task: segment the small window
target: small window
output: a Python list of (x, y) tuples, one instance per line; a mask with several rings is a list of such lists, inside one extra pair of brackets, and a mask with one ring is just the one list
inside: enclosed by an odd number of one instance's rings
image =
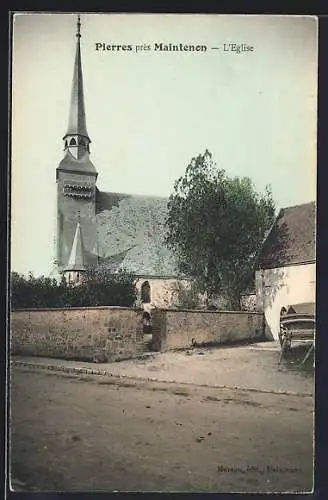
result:
[(150, 290), (150, 285), (148, 281), (146, 281), (142, 284), (141, 289), (141, 301), (144, 303), (150, 303), (151, 299)]

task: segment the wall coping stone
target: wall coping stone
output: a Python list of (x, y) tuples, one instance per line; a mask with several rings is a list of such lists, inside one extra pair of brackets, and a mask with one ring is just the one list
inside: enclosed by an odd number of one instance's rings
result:
[(185, 313), (192, 313), (213, 314), (230, 314), (251, 315), (262, 315), (263, 317), (263, 312), (255, 311), (238, 311), (218, 310), (214, 310), (192, 309), (172, 309), (156, 308), (151, 311), (152, 313), (158, 311), (164, 312)]
[(138, 280), (146, 280), (144, 279), (151, 280), (169, 280), (188, 281), (192, 281), (192, 278), (186, 277), (188, 276), (170, 275), (155, 275), (145, 274), (143, 275), (134, 275), (134, 278)]
[(135, 312), (140, 312), (144, 310), (141, 308), (134, 307), (108, 306), (91, 306), (89, 307), (78, 307), (56, 308), (41, 308), (11, 309), (11, 312), (30, 312), (37, 311), (35, 312), (46, 311), (62, 311), (64, 312), (74, 310), (72, 311), (83, 310), (127, 310)]

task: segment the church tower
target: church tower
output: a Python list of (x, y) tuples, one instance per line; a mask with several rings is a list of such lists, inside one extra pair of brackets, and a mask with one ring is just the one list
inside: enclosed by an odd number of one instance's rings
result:
[(78, 15), (76, 38), (76, 49), (70, 105), (68, 127), (66, 133), (63, 138), (65, 155), (56, 170), (57, 193), (57, 264), (59, 271), (64, 271), (68, 266), (78, 232), (83, 234), (83, 266), (96, 265), (98, 261), (97, 250), (96, 199), (96, 188), (97, 172), (95, 167), (89, 158), (91, 141), (87, 131), (84, 100), (80, 42), (81, 36), (80, 30), (81, 26), (80, 17)]

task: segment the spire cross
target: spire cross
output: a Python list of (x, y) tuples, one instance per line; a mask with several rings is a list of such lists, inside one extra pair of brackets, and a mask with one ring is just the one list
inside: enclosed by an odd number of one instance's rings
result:
[(77, 38), (81, 38), (80, 29), (81, 28), (80, 15), (78, 15), (77, 22), (77, 31), (76, 36)]

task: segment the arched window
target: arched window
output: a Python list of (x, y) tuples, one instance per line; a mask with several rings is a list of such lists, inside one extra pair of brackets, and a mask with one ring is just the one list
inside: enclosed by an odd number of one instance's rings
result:
[(83, 138), (79, 138), (78, 143), (79, 145), (84, 146), (85, 146), (85, 142), (84, 142)]
[(67, 140), (65, 140), (65, 148), (69, 147), (68, 146)]
[(70, 146), (73, 146), (74, 145), (75, 147), (76, 143), (76, 141), (73, 137), (70, 141)]
[(141, 299), (142, 303), (150, 303), (151, 299), (150, 292), (150, 285), (148, 281), (146, 281), (142, 284), (141, 289)]

